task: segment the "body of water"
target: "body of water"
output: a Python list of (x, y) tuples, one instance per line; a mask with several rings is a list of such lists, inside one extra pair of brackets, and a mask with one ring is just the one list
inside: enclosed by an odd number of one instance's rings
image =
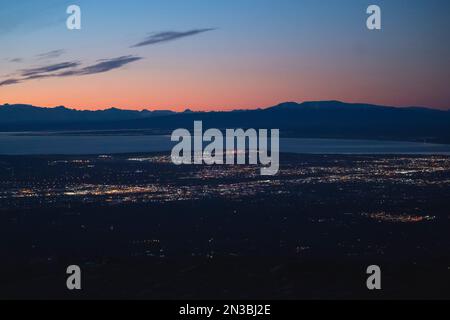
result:
[[(131, 135), (100, 135), (96, 134), (76, 135), (57, 135), (53, 134), (47, 135), (0, 133), (0, 155), (51, 155), (104, 154), (158, 152), (170, 151), (174, 145), (169, 136)], [(280, 143), (281, 152), (316, 154), (399, 154), (450, 155), (450, 145), (408, 142), (364, 140), (313, 139), (293, 138), (281, 138)]]

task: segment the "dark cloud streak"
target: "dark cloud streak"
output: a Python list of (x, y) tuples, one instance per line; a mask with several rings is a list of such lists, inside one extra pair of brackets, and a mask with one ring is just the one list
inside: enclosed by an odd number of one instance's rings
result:
[(19, 79), (8, 79), (0, 82), (0, 87), (3, 86), (11, 85), (20, 83), (22, 81)]
[(58, 58), (59, 57), (65, 53), (65, 50), (61, 49), (57, 50), (55, 50), (40, 54), (36, 55), (37, 58), (41, 60), (48, 59)]
[[(77, 68), (81, 64), (78, 62), (66, 62), (32, 69), (22, 70), (22, 78), (20, 79), (15, 78), (7, 79), (1, 82), (0, 83), (0, 87), (3, 86), (17, 84), (25, 81), (39, 79), (60, 77), (83, 76), (104, 73), (121, 68), (128, 64), (144, 59), (137, 56), (129, 55), (127, 56), (122, 56), (117, 58), (98, 60), (97, 63), (83, 68)], [(65, 69), (72, 69), (70, 70), (61, 71)]]
[(22, 76), (27, 77), (34, 76), (38, 75), (37, 76), (48, 73), (70, 68), (78, 67), (81, 64), (78, 62), (61, 62), (63, 63), (54, 64), (36, 68), (26, 69), (22, 70)]
[(152, 45), (160, 43), (172, 41), (183, 38), (188, 37), (207, 32), (217, 30), (213, 28), (207, 28), (203, 29), (196, 29), (183, 32), (173, 31), (167, 31), (153, 34), (149, 36), (142, 41), (132, 46), (132, 48), (140, 47), (145, 46)]
[(108, 72), (109, 71), (120, 68), (124, 66), (133, 62), (138, 61), (142, 59), (142, 57), (133, 56), (129, 54), (128, 56), (124, 56), (112, 59), (100, 60), (99, 59), (99, 63), (77, 70), (67, 71), (57, 75), (62, 77), (65, 76), (84, 75), (88, 75)]

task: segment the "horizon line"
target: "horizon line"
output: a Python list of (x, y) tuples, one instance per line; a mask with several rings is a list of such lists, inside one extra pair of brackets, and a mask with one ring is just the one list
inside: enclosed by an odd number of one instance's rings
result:
[(296, 104), (300, 105), (308, 103), (339, 103), (351, 105), (369, 105), (378, 107), (397, 108), (401, 109), (414, 108), (419, 108), (440, 111), (450, 111), (450, 108), (444, 109), (426, 106), (414, 105), (393, 105), (381, 104), (366, 102), (348, 102), (336, 99), (337, 100), (332, 99), (330, 100), (307, 100), (299, 102), (295, 101), (285, 101), (273, 105), (260, 107), (226, 107), (228, 108), (214, 107), (212, 109), (198, 110), (191, 110), (202, 107), (194, 107), (186, 106), (184, 110), (178, 111), (172, 109), (181, 109), (176, 107), (171, 108), (166, 107), (144, 108), (136, 109), (138, 108), (116, 107), (108, 107), (92, 109), (88, 107), (67, 107), (63, 105), (43, 106), (26, 103), (8, 103), (6, 102), (0, 105), (0, 107), (9, 106), (28, 106), (30, 107), (53, 110), (52, 109), (64, 108), (69, 110), (82, 112), (83, 111), (93, 112), (100, 111), (116, 110), (125, 111), (147, 112), (168, 111), (175, 113), (196, 112), (194, 113), (224, 112), (247, 111), (268, 109), (286, 104)]

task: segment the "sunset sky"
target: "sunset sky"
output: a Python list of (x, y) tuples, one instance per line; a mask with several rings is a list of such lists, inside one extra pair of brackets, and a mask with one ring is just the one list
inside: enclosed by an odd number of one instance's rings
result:
[[(286, 101), (335, 100), (402, 106), (426, 106), (443, 109), (450, 109), (450, 1), (446, 0), (131, 0), (0, 0), (0, 103), (22, 103), (48, 107), (61, 105), (79, 109), (100, 109), (115, 107), (126, 109), (219, 110), (265, 107)], [(366, 27), (366, 9), (371, 4), (378, 4), (382, 10), (382, 31), (369, 31)], [(82, 30), (69, 31), (66, 27), (66, 7), (72, 4), (80, 5), (82, 12)]]

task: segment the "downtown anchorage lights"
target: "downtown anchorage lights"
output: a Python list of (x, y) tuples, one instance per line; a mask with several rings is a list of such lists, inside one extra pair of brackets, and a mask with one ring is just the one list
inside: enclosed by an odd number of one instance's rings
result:
[(172, 162), (177, 165), (190, 165), (194, 164), (199, 165), (204, 164), (208, 165), (221, 164), (236, 165), (234, 164), (243, 165), (248, 164), (255, 165), (259, 164), (263, 166), (260, 171), (263, 176), (272, 176), (277, 174), (279, 170), (279, 129), (271, 129), (268, 137), (269, 129), (246, 129), (226, 129), (225, 137), (221, 130), (213, 128), (203, 132), (203, 125), (202, 121), (195, 121), (194, 126), (193, 137), (188, 129), (178, 129), (173, 132), (171, 138), (172, 142), (178, 142), (171, 151)]

